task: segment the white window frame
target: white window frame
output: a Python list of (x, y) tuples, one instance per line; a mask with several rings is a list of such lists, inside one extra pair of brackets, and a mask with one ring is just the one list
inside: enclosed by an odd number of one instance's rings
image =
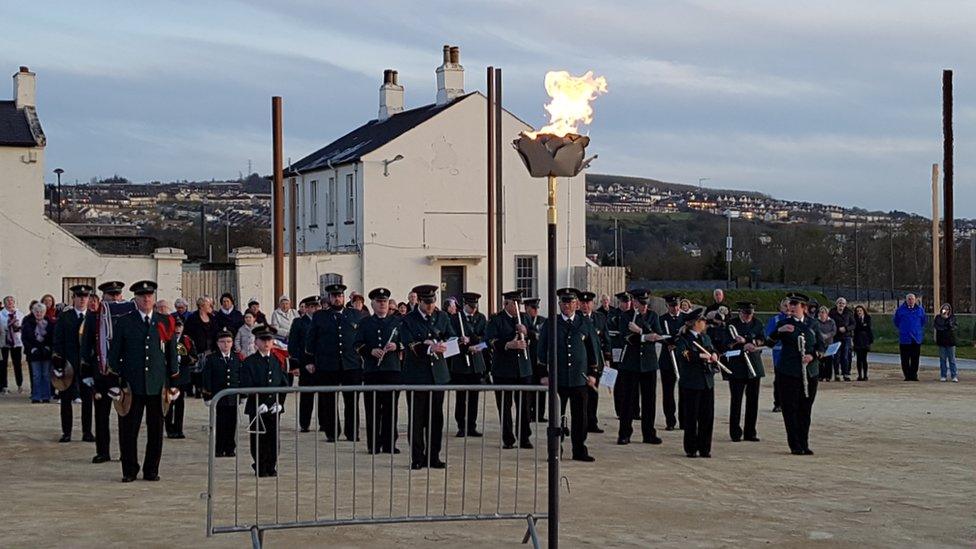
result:
[(354, 174), (346, 174), (346, 192), (347, 196), (346, 211), (346, 223), (349, 224), (354, 223), (356, 218), (356, 187)]
[(538, 297), (538, 283), (539, 263), (537, 255), (516, 255), (514, 258), (515, 264), (514, 268), (515, 288), (523, 291), (523, 299)]
[(336, 181), (334, 177), (329, 177), (326, 202), (328, 208), (326, 218), (327, 225), (331, 226), (335, 224), (336, 199), (335, 201), (336, 193)]
[(309, 220), (309, 227), (317, 227), (318, 223), (318, 180), (311, 180), (309, 186), (308, 212)]

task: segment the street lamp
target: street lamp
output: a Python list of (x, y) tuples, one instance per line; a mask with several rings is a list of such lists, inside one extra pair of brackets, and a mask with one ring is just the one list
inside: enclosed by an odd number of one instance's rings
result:
[(57, 176), (57, 196), (58, 206), (57, 211), (58, 215), (57, 220), (58, 224), (60, 225), (62, 221), (62, 205), (61, 182), (61, 174), (64, 173), (64, 170), (60, 168), (55, 168), (54, 172)]
[(727, 273), (727, 288), (731, 288), (731, 270), (733, 255), (731, 229), (731, 221), (733, 214), (732, 209), (726, 209), (724, 213), (727, 218), (727, 228), (726, 251)]
[(706, 181), (710, 180), (710, 178), (706, 177), (702, 177), (704, 178), (698, 178), (699, 190), (702, 191), (703, 189), (703, 182)]

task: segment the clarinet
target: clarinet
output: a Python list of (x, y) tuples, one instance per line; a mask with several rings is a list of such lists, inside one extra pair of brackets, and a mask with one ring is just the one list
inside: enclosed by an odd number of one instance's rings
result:
[[(741, 351), (748, 369), (749, 374), (749, 378), (756, 378), (756, 373), (749, 356), (744, 347)], [(740, 336), (735, 326), (730, 324), (728, 328), (730, 333), (734, 340)]]
[[(673, 347), (669, 347), (668, 349), (676, 378), (676, 381), (680, 381), (680, 375)], [(667, 335), (671, 335), (668, 323), (666, 319), (661, 319), (663, 320), (664, 330)], [(668, 342), (665, 342), (664, 345), (668, 347)]]
[[(459, 325), (462, 338), (466, 337), (464, 330), (464, 320), (463, 315), (464, 315), (463, 311), (459, 311), (458, 314)], [(466, 364), (469, 368), (471, 367), (470, 358), (468, 353), (463, 353), (465, 358)]]
[(802, 383), (802, 395), (805, 399), (808, 395), (808, 382), (806, 370), (806, 367), (803, 363), (803, 358), (805, 354), (805, 347), (806, 339), (804, 335), (800, 334), (797, 338), (798, 349), (800, 354), (801, 377)]
[[(520, 310), (522, 305), (518, 302), (516, 302), (517, 326), (522, 324), (521, 312)], [(528, 356), (526, 351), (524, 348), (521, 352), (523, 358), (528, 360)], [(517, 333), (517, 340), (522, 340), (526, 339), (522, 335)]]

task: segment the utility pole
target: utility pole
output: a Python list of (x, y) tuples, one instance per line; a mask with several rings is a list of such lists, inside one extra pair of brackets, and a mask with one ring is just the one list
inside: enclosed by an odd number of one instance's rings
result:
[(60, 226), (62, 219), (62, 205), (61, 182), (61, 174), (64, 173), (64, 170), (60, 168), (56, 168), (54, 172), (57, 176), (57, 199), (58, 203), (57, 208), (57, 221)]
[(731, 232), (731, 226), (732, 210), (728, 208), (725, 212), (727, 219), (727, 228), (726, 251), (727, 273), (727, 283), (726, 288), (731, 289), (731, 271), (733, 256), (733, 244)]
[(952, 70), (946, 69), (943, 73), (943, 119), (944, 141), (943, 178), (944, 190), (943, 194), (944, 206), (944, 226), (945, 258), (946, 302), (954, 307), (954, 221), (953, 198), (954, 167), (953, 158), (953, 128), (952, 123), (953, 107)]
[(970, 232), (970, 301), (969, 312), (972, 313), (976, 312), (976, 231)]
[(932, 298), (933, 304), (933, 311), (938, 311), (941, 306), (941, 283), (940, 264), (939, 213), (939, 189), (938, 185), (939, 171), (939, 164), (932, 164), (932, 178), (931, 182), (932, 198), (931, 243), (932, 247), (932, 270), (933, 292)]
[(858, 229), (859, 229), (857, 213), (855, 214), (854, 227), (854, 244), (855, 250), (854, 254), (855, 264), (855, 300), (859, 300), (859, 238), (858, 240), (859, 233)]

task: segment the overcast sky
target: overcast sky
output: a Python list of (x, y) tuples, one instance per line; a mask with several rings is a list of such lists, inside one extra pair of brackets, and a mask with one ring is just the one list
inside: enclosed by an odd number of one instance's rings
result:
[(4, 31), (0, 43), (0, 69), (12, 74), (25, 64), (38, 74), (38, 110), (48, 139), (46, 168), (63, 167), (69, 180), (120, 174), (136, 181), (238, 177), (252, 159), (255, 171), (270, 172), (270, 95), (284, 96), (286, 156), (296, 160), (375, 116), (383, 68), (398, 69), (408, 108), (434, 102), (434, 69), (440, 62), (442, 44), (460, 45), (467, 91), (484, 90), (484, 68), (490, 64), (503, 68), (505, 107), (539, 127), (545, 120), (543, 78), (546, 70), (594, 71), (607, 77), (610, 92), (596, 100), (591, 150), (600, 156), (592, 171), (694, 183), (704, 176), (712, 186), (760, 191), (784, 198), (929, 214), (931, 163), (942, 163), (941, 71), (955, 68), (956, 215), (976, 218), (976, 159), (976, 2), (939, 0), (822, 1), (807, 7), (775, 0), (592, 2), (459, 1), (357, 2), (230, 0), (130, 2), (0, 1)]

